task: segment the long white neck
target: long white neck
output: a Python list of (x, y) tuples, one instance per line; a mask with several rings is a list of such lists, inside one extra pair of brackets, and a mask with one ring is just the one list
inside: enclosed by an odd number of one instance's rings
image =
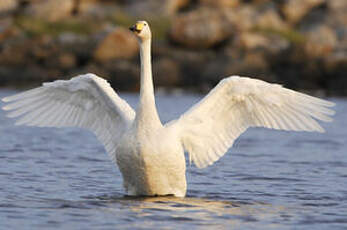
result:
[(153, 81), (152, 77), (151, 56), (151, 39), (147, 39), (140, 42), (140, 47), (141, 69), (141, 79), (140, 98), (139, 105), (137, 109), (136, 118), (135, 123), (136, 121), (137, 128), (143, 128), (147, 130), (146, 126), (147, 127), (153, 127), (153, 128), (162, 126), (156, 109), (154, 93)]

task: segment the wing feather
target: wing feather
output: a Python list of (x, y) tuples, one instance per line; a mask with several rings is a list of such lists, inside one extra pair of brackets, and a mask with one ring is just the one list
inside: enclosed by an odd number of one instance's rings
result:
[(92, 74), (81, 75), (66, 81), (60, 80), (48, 83), (44, 83), (43, 86), (1, 99), (8, 103), (2, 108), (8, 112), (7, 117), (19, 118), (15, 125), (22, 125), (46, 127), (79, 127), (91, 130), (104, 145), (113, 160), (114, 159), (115, 151), (117, 145), (120, 137), (132, 122), (135, 116), (134, 110), (123, 100), (119, 97), (105, 80)]
[(35, 89), (28, 90), (24, 92), (18, 94), (3, 98), (2, 100), (5, 102), (17, 101), (19, 99), (33, 97), (37, 94), (43, 91), (43, 89), (41, 88), (33, 88)]
[(275, 129), (299, 131), (312, 131), (325, 132), (316, 120), (327, 122), (334, 120), (329, 116), (334, 115), (334, 111), (327, 107), (334, 106), (334, 103), (288, 89), (276, 84), (272, 84), (259, 80), (236, 76), (232, 76), (223, 80), (203, 99), (184, 114), (177, 120), (166, 125), (171, 126), (176, 129), (183, 145), (185, 149), (189, 154), (189, 159), (201, 168), (212, 164), (225, 154), (229, 147), (231, 147), (237, 137), (250, 127), (263, 127)]

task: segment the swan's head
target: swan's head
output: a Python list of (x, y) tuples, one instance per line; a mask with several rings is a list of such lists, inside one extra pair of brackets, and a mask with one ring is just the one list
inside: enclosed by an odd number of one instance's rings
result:
[(140, 40), (144, 40), (152, 38), (151, 37), (151, 32), (148, 23), (145, 21), (138, 21), (138, 22), (129, 28)]

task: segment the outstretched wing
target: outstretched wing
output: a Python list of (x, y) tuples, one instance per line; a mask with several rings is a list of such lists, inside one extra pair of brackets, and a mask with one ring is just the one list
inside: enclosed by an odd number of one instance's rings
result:
[(225, 154), (227, 150), (231, 147), (236, 138), (249, 127), (262, 127), (285, 130), (304, 131), (313, 131), (324, 132), (324, 129), (320, 126), (316, 120), (328, 122), (333, 121), (330, 116), (334, 114), (334, 111), (327, 108), (335, 105), (333, 103), (284, 88), (276, 84), (272, 84), (259, 80), (236, 76), (232, 76), (223, 80), (202, 100), (179, 118), (179, 119), (168, 124), (177, 130), (186, 151), (188, 151), (190, 159), (195, 163), (197, 167), (202, 168), (212, 164)]
[(3, 98), (2, 100), (9, 103), (2, 108), (11, 112), (6, 115), (9, 117), (21, 117), (15, 125), (23, 125), (45, 127), (79, 127), (91, 130), (103, 144), (113, 160), (115, 156), (115, 149), (119, 139), (122, 134), (131, 123), (135, 116), (134, 110), (123, 100), (122, 100), (110, 86), (107, 81), (93, 74), (88, 74), (75, 77), (70, 80), (59, 80), (52, 82), (43, 84), (43, 86), (11, 96)]

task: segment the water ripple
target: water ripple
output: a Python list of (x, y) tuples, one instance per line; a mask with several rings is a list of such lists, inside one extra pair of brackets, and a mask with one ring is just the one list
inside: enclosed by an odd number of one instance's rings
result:
[[(0, 109), (0, 208), (0, 229), (58, 229), (234, 229), (345, 229), (347, 225), (347, 185), (346, 181), (347, 155), (346, 128), (347, 101), (335, 98), (337, 112), (334, 122), (324, 126), (327, 130), (326, 134), (279, 132), (262, 129), (250, 129), (238, 139), (226, 155), (214, 165), (202, 170), (188, 165), (187, 170), (188, 189), (186, 198), (164, 197), (128, 197), (124, 195), (120, 173), (109, 160), (102, 146), (91, 133), (80, 129), (48, 129), (15, 127), (12, 120), (6, 118)], [(183, 95), (175, 97), (163, 97), (158, 100), (159, 113), (163, 120), (172, 120), (200, 98), (193, 95)], [(129, 93), (125, 98), (135, 106), (137, 97)], [(0, 98), (13, 92), (0, 90)]]

